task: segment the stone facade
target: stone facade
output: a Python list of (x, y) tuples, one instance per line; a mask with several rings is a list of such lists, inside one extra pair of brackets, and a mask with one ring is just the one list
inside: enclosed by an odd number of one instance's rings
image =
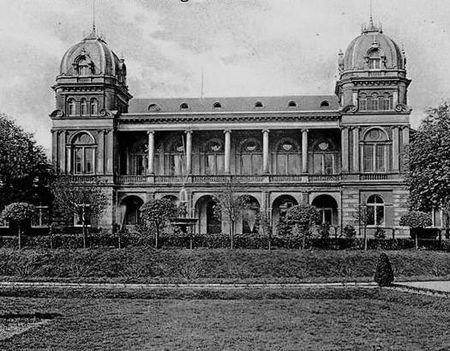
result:
[[(369, 225), (371, 233), (376, 226), (390, 229), (398, 227), (400, 217), (407, 209), (407, 192), (402, 174), (405, 170), (404, 153), (409, 141), (409, 109), (407, 105), (407, 88), (410, 82), (406, 77), (405, 56), (394, 42), (371, 22), (338, 58), (339, 77), (334, 95), (320, 96), (295, 96), (177, 99), (133, 99), (126, 84), (126, 66), (94, 32), (66, 52), (54, 88), (56, 95), (56, 110), (52, 113), (53, 161), (60, 174), (68, 174), (85, 182), (101, 179), (111, 201), (101, 222), (103, 226), (136, 224), (139, 219), (139, 207), (149, 199), (166, 197), (178, 201), (185, 201), (190, 215), (198, 218), (197, 231), (202, 233), (227, 232), (228, 223), (218, 221), (213, 215), (214, 196), (231, 191), (234, 196), (248, 195), (252, 204), (237, 225), (237, 232), (257, 232), (256, 211), (261, 210), (268, 215), (274, 227), (289, 206), (308, 202), (319, 208), (324, 222), (328, 222), (339, 230), (347, 224), (358, 225), (355, 221), (357, 209), (365, 206), (370, 214)], [(408, 233), (399, 228), (400, 235)]]

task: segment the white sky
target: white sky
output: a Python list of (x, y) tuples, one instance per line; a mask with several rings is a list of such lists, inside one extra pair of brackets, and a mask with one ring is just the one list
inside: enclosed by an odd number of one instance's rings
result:
[[(369, 0), (190, 0), (184, 3), (179, 0), (97, 0), (97, 27), (115, 53), (124, 56), (128, 70), (128, 83), (131, 94), (137, 97), (153, 97), (200, 96), (202, 66), (204, 71), (204, 96), (286, 95), (333, 94), (336, 77), (337, 51), (345, 49), (352, 39), (360, 34), (360, 25), (369, 21)], [(0, 111), (13, 117), (28, 131), (34, 132), (39, 143), (49, 149), (51, 144), (49, 114), (54, 108), (54, 93), (50, 87), (54, 84), (62, 56), (70, 46), (80, 41), (92, 26), (92, 0), (0, 0)], [(406, 48), (408, 76), (412, 81), (409, 92), (409, 104), (413, 108), (412, 125), (416, 126), (425, 108), (436, 105), (450, 96), (450, 2), (446, 0), (373, 0), (374, 21), (383, 23), (384, 32)]]

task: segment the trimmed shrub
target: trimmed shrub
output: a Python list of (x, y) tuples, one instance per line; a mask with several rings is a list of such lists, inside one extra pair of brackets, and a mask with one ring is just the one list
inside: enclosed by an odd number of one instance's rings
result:
[(348, 224), (343, 228), (343, 233), (344, 237), (348, 239), (355, 238), (357, 233), (356, 232), (355, 228), (352, 225)]
[(376, 270), (374, 278), (375, 282), (381, 287), (386, 286), (390, 286), (394, 280), (394, 275), (391, 264), (388, 257), (385, 253), (382, 253), (379, 258), (377, 263)]

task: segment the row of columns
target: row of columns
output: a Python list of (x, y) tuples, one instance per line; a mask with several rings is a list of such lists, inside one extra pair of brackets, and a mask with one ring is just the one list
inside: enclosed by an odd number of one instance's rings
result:
[[(230, 173), (231, 147), (231, 130), (224, 130), (224, 169), (225, 173)], [(269, 173), (270, 167), (269, 131), (266, 129), (262, 131), (263, 137), (263, 173)], [(155, 131), (148, 131), (148, 174), (154, 174), (155, 135)], [(192, 131), (190, 130), (185, 131), (186, 137), (186, 173), (189, 174), (192, 172)], [(308, 129), (302, 129), (302, 155), (308, 155)], [(307, 157), (302, 157), (302, 172), (307, 174), (308, 168), (308, 162)]]

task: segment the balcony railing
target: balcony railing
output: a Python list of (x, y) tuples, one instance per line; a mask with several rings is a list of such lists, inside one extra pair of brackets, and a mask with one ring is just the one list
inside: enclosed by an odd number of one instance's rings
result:
[[(171, 175), (120, 175), (117, 179), (117, 183), (122, 185), (131, 184), (155, 183), (158, 184), (180, 184), (184, 183), (195, 184), (222, 184), (231, 182), (234, 183), (335, 183), (344, 180), (376, 181), (395, 180), (402, 180), (401, 176), (397, 173), (363, 173), (350, 175), (332, 174), (328, 175), (318, 174), (279, 175), (193, 175), (187, 176)], [(68, 175), (69, 181), (84, 183), (93, 183), (100, 182), (107, 183), (112, 182), (112, 176), (84, 175)]]
[(118, 178), (118, 182), (119, 184), (138, 183), (145, 183), (147, 180), (147, 176), (145, 175), (122, 175)]
[(341, 175), (315, 175), (302, 174), (298, 175), (202, 175), (180, 176), (156, 175), (157, 176), (137, 175), (121, 175), (118, 179), (118, 184), (126, 184), (145, 183), (147, 182), (161, 184), (178, 184), (182, 183), (207, 184), (242, 183), (309, 183), (336, 182), (341, 181)]
[(373, 181), (388, 180), (396, 178), (400, 178), (398, 174), (390, 173), (366, 173), (364, 174), (360, 174), (360, 180)]

